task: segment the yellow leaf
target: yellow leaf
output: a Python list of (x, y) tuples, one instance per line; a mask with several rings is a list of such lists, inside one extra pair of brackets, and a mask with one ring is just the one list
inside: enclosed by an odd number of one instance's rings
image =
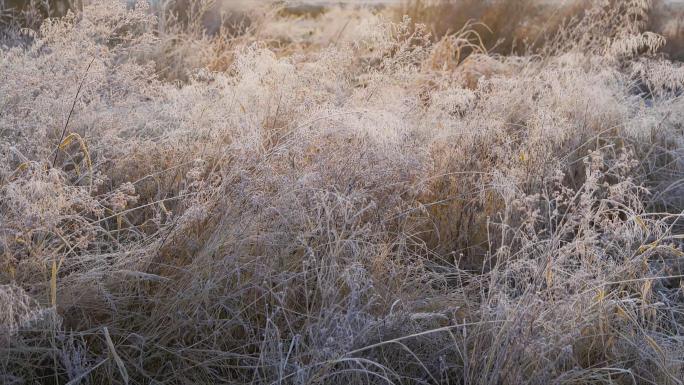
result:
[(639, 253), (643, 253), (656, 247), (659, 245), (659, 241), (655, 241), (655, 242), (645, 245), (640, 246), (638, 250)]
[(60, 143), (59, 148), (63, 150), (64, 149), (70, 145), (74, 140), (75, 139), (80, 138), (80, 136), (76, 133), (71, 133), (66, 137), (65, 137), (63, 141)]
[(645, 231), (647, 231), (648, 230), (646, 225), (642, 219), (641, 220), (640, 216), (635, 216), (635, 222)]
[(652, 281), (650, 280), (646, 280), (643, 285), (642, 288), (642, 298), (645, 303), (648, 302), (648, 298), (650, 298), (652, 290)]
[(665, 247), (679, 257), (684, 256), (684, 252), (681, 251), (670, 245), (669, 245)]
[(16, 271), (13, 265), (8, 265), (7, 270), (9, 274), (11, 280), (14, 280), (15, 278)]
[(594, 299), (597, 302), (601, 302), (605, 299), (606, 295), (605, 291), (604, 289), (601, 289), (597, 290), (597, 293)]
[[(68, 146), (75, 140), (78, 141), (80, 147), (85, 159), (87, 167), (90, 172), (90, 188), (92, 191), (93, 179), (93, 174), (92, 163), (87, 145), (81, 136), (77, 133), (71, 133), (61, 142), (58, 149), (63, 150)], [(80, 175), (80, 169), (77, 164), (75, 166), (79, 175)]]
[(51, 273), (50, 286), (50, 296), (51, 306), (56, 306), (57, 286), (57, 270), (58, 272), (56, 260), (53, 260), (52, 263)]
[(621, 318), (626, 320), (630, 320), (630, 318), (629, 316), (621, 306), (617, 306), (616, 310), (616, 314)]
[(662, 359), (665, 359), (665, 353), (663, 350), (653, 338), (645, 334), (645, 338), (648, 344), (659, 354)]

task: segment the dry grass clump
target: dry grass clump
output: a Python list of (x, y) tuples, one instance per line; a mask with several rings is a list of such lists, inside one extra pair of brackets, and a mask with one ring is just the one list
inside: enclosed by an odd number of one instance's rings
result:
[(659, 55), (664, 39), (648, 30), (650, 1), (632, 0), (596, 5), (549, 37), (535, 55), (495, 56), (470, 23), (435, 40), (430, 26), (418, 26), (408, 17), (394, 23), (379, 11), (340, 7), (315, 15), (293, 15), (278, 9), (257, 9), (250, 25), (237, 35), (205, 33), (195, 17), (173, 22), (142, 1), (129, 8), (122, 2), (92, 0), (80, 12), (44, 22), (31, 41), (0, 49), (0, 300), (0, 382), (71, 384), (105, 383), (396, 384), (680, 384), (684, 374), (684, 253), (682, 245), (684, 77), (682, 66)]
[(415, 23), (425, 24), (436, 39), (460, 30), (463, 26), (476, 21), (472, 28), (478, 35), (478, 41), (493, 53), (510, 54), (510, 53), (525, 54), (544, 46), (547, 40), (557, 34), (565, 25), (582, 17), (588, 3), (580, 1), (568, 1), (556, 3), (541, 2), (536, 0), (495, 0), (489, 1), (467, 0), (409, 0), (396, 10), (396, 16), (409, 15)]
[(666, 44), (662, 51), (675, 60), (681, 61), (684, 57), (684, 8), (681, 3), (675, 2), (665, 2), (661, 0), (654, 4), (651, 14), (651, 29), (662, 35), (666, 38)]

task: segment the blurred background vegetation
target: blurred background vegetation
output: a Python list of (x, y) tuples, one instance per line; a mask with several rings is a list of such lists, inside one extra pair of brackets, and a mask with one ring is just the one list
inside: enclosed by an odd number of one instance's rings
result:
[[(469, 24), (477, 33), (483, 44), (491, 53), (524, 55), (543, 47), (547, 39), (555, 34), (563, 26), (581, 18), (588, 6), (592, 5), (591, 0), (568, 0), (555, 2), (546, 0), (405, 0), (376, 1), (370, 0), (366, 2), (378, 8), (388, 8), (384, 11), (397, 21), (407, 14), (414, 23), (425, 24), (436, 40)], [(215, 0), (152, 0), (152, 9), (163, 19), (172, 17), (187, 28), (193, 28), (199, 32), (215, 35), (223, 29), (234, 35), (244, 33), (250, 26), (250, 8), (268, 3), (267, 1)], [(36, 29), (44, 18), (63, 16), (70, 9), (82, 7), (83, 0), (0, 0), (0, 26), (3, 30), (25, 28)], [(661, 34), (667, 38), (667, 44), (661, 52), (676, 60), (684, 60), (684, 3), (665, 0), (656, 0), (651, 8), (647, 29)], [(303, 0), (297, 2), (275, 1), (269, 2), (280, 7), (282, 13), (296, 17), (317, 18), (329, 7), (358, 7), (360, 2)], [(191, 23), (201, 20), (201, 24)]]

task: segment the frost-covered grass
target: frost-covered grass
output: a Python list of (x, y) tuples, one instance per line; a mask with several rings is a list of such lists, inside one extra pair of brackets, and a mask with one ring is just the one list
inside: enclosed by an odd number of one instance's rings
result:
[(650, 1), (626, 0), (589, 8), (581, 17), (557, 25), (556, 32), (527, 55), (497, 55), (478, 37), (479, 25), (471, 23), (438, 37), (409, 18), (395, 20), (393, 10), (332, 9), (314, 18), (294, 16), (266, 6), (249, 11), (249, 23), (204, 34), (201, 11), (186, 19), (162, 13), (140, 2), (133, 10), (114, 0), (92, 0), (78, 13), (43, 22), (40, 30), (0, 49), (0, 382), (4, 384), (216, 384), (681, 384), (684, 373), (684, 264), (682, 214), (684, 207), (684, 67), (660, 54), (663, 38), (649, 30)]

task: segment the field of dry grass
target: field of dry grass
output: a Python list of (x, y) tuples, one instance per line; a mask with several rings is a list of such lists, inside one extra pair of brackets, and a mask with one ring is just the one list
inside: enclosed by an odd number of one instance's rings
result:
[(678, 23), (649, 0), (598, 1), (552, 9), (529, 1), (498, 0), (487, 6), (468, 0), (457, 3), (415, 1), (393, 8), (341, 7), (313, 11), (265, 5), (229, 10), (221, 22), (219, 7), (208, 0), (185, 0), (176, 7), (103, 0), (86, 0), (72, 13), (44, 20), (38, 10), (29, 30), (16, 12), (1, 14), (0, 53), (0, 384), (8, 384), (615, 384), (683, 384), (684, 367), (684, 66), (676, 60)]

